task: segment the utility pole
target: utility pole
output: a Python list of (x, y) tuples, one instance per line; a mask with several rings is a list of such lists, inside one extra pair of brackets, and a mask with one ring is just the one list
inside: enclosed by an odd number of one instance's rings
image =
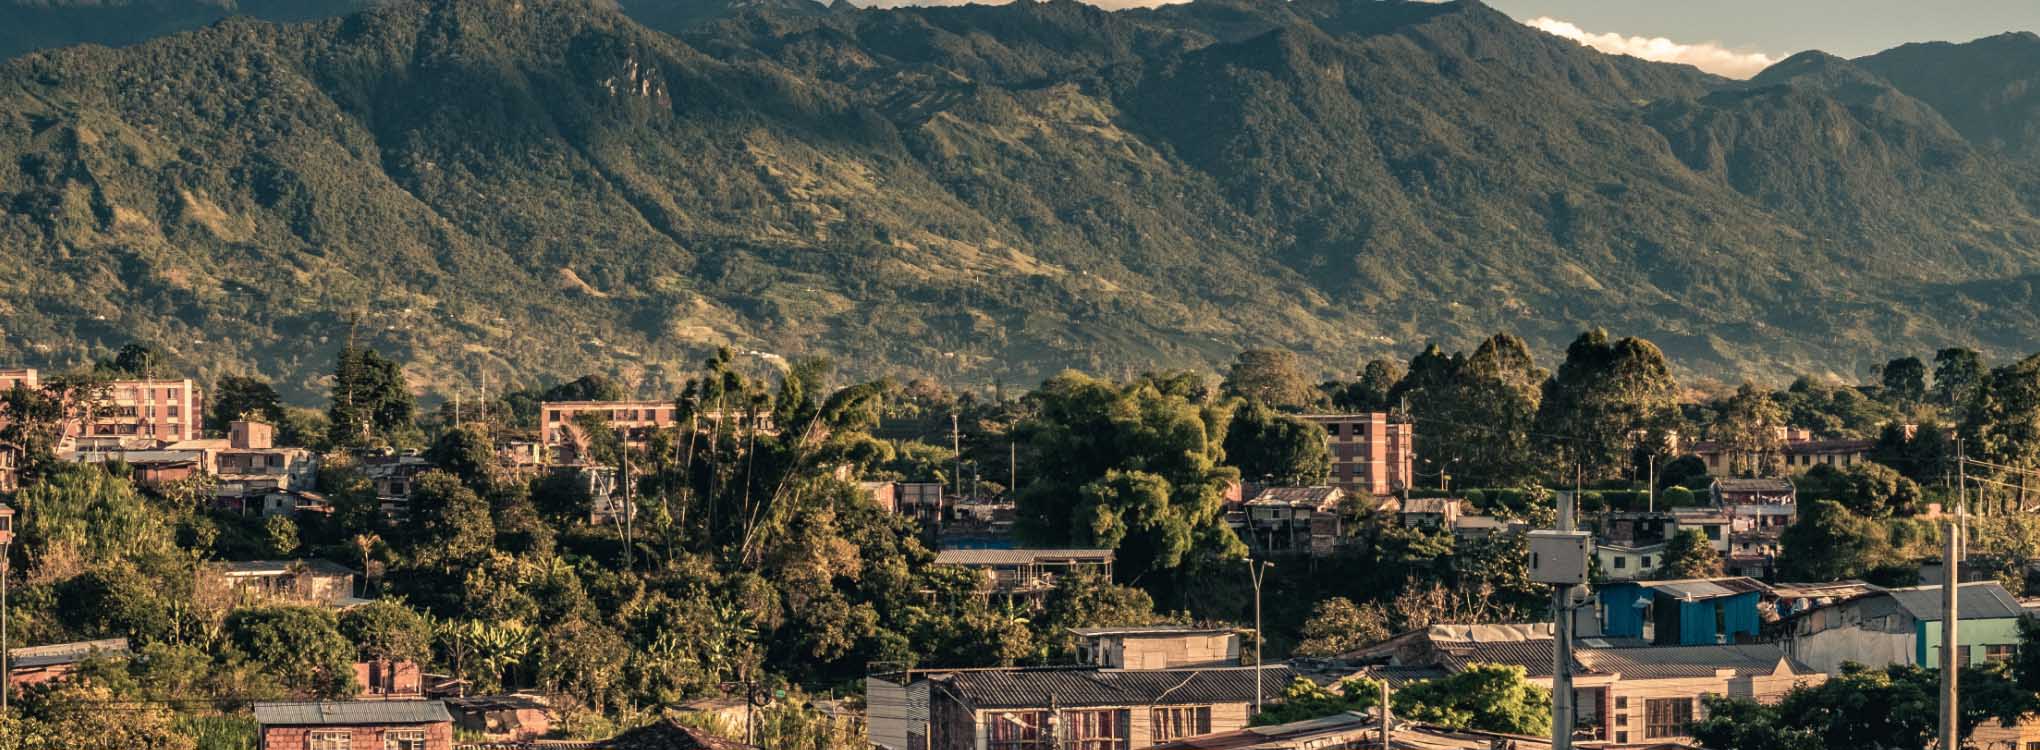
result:
[(1263, 706), (1263, 670), (1262, 647), (1263, 640), (1261, 594), (1266, 570), (1275, 566), (1273, 562), (1263, 560), (1257, 561), (1249, 557), (1247, 561), (1254, 592), (1254, 607), (1255, 625), (1254, 629), (1255, 673), (1255, 714), (1261, 713)]
[(1649, 467), (1647, 489), (1647, 509), (1651, 514), (1655, 512), (1656, 473), (1655, 468), (1657, 453), (1654, 451), (1649, 454), (1648, 463)]
[(1959, 749), (1959, 674), (1960, 662), (1957, 656), (1960, 646), (1958, 630), (1960, 568), (1963, 549), (1964, 522), (1966, 515), (1966, 459), (1961, 442), (1958, 441), (1958, 502), (1955, 514), (1948, 522), (1944, 547), (1943, 606), (1942, 626), (1940, 720), (1940, 749), (1951, 750)]
[(1390, 750), (1391, 746), (1392, 721), (1390, 690), (1386, 679), (1381, 679), (1380, 684), (1379, 696), (1380, 704), (1380, 745), (1383, 750)]

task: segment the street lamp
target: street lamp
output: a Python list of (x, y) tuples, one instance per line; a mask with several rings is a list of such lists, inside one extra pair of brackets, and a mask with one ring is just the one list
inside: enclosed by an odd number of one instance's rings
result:
[(1255, 714), (1261, 713), (1263, 702), (1263, 678), (1262, 645), (1263, 641), (1261, 593), (1266, 571), (1274, 566), (1274, 562), (1263, 560), (1257, 561), (1251, 558), (1246, 558), (1254, 591), (1255, 641), (1254, 645), (1255, 657)]

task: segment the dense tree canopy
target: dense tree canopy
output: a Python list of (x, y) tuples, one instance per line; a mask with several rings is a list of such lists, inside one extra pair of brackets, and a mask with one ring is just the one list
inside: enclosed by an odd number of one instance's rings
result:
[(1639, 432), (1646, 440), (1669, 429), (1677, 417), (1673, 402), (1675, 384), (1663, 353), (1652, 343), (1635, 337), (1611, 340), (1606, 332), (1598, 329), (1583, 334), (1567, 348), (1565, 360), (1545, 386), (1536, 421), (1537, 429), (1548, 436), (1550, 451), (1560, 467), (1579, 467), (1589, 479), (1616, 476), (1628, 468), (1628, 456), (1639, 441)]

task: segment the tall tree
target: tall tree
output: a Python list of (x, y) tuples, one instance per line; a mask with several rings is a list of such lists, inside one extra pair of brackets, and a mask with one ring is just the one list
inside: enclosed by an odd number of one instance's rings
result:
[(390, 445), (404, 433), (414, 429), (415, 404), (399, 364), (371, 349), (349, 345), (342, 348), (337, 359), (328, 413), (330, 442), (339, 446)]
[(1048, 544), (1097, 543), (1113, 546), (1126, 541), (1134, 544), (1128, 551), (1139, 556), (1115, 567), (1123, 575), (1134, 578), (1157, 568), (1178, 568), (1190, 553), (1223, 558), (1243, 555), (1244, 547), (1220, 519), (1221, 492), (1239, 476), (1236, 470), (1220, 465), (1224, 433), (1231, 416), (1230, 402), (1212, 400), (1195, 379), (1147, 376), (1122, 385), (1067, 372), (1050, 380), (1029, 396), (1035, 414), (1015, 427), (1030, 455), (1022, 463), (1036, 467), (1033, 480), (1017, 498), (1018, 523), (1025, 539)]
[(1891, 360), (1880, 368), (1881, 383), (1883, 387), (1882, 395), (1886, 400), (1904, 404), (1915, 404), (1925, 400), (1927, 385), (1927, 366), (1917, 357), (1908, 356)]
[(1963, 348), (1946, 348), (1937, 352), (1934, 358), (1933, 394), (1935, 402), (1945, 407), (1957, 407), (1967, 402), (1970, 392), (1982, 379), (1985, 369), (1982, 356), (1974, 350)]
[(226, 431), (230, 422), (246, 419), (252, 419), (278, 426), (284, 425), (287, 419), (280, 397), (269, 383), (258, 378), (246, 376), (226, 376), (217, 383), (207, 400), (209, 406), (205, 427), (211, 431)]
[(225, 626), (233, 645), (240, 653), (295, 692), (321, 698), (347, 697), (357, 692), (352, 667), (355, 648), (338, 630), (334, 615), (328, 610), (309, 607), (261, 607), (236, 610), (228, 616)]
[(1269, 482), (1280, 485), (1314, 485), (1324, 482), (1330, 472), (1331, 458), (1323, 428), (1310, 422), (1274, 411), (1257, 401), (1249, 401), (1234, 412), (1235, 416), (1225, 433), (1225, 455), (1228, 463), (1238, 468), (1243, 478)]
[(1725, 448), (1730, 458), (1729, 471), (1736, 476), (1775, 476), (1784, 468), (1778, 464), (1783, 442), (1784, 413), (1769, 393), (1746, 381), (1724, 404), (1714, 424), (1710, 426), (1710, 436)]
[(1785, 580), (1824, 581), (1862, 577), (1886, 558), (1888, 544), (1884, 529), (1875, 522), (1852, 513), (1833, 499), (1800, 504), (1800, 517), (1782, 532), (1780, 539), (1782, 551), (1779, 562), (1780, 574)]
[(1251, 349), (1240, 352), (1231, 366), (1222, 385), (1224, 392), (1250, 400), (1256, 400), (1275, 408), (1287, 411), (1301, 411), (1316, 405), (1321, 396), (1304, 372), (1300, 358), (1295, 353), (1285, 350)]
[(449, 570), (460, 563), (473, 561), (485, 556), (493, 549), (495, 530), (488, 503), (453, 475), (437, 470), (421, 474), (414, 481), (408, 518), (408, 539), (413, 557), (421, 564), (436, 563)]
[(2033, 472), (2040, 471), (2040, 353), (2016, 363), (1992, 369), (1971, 389), (1960, 430), (1969, 456), (2003, 468), (1986, 468), (1984, 472), (1999, 482), (2017, 487), (2013, 491), (1991, 493), (2012, 501), (2018, 509), (2025, 509), (2030, 498)]
[(1685, 529), (1676, 534), (1667, 542), (1660, 565), (1655, 572), (1655, 577), (1668, 580), (1717, 577), (1723, 575), (1724, 565), (1720, 555), (1699, 529)]
[(1585, 332), (1568, 347), (1565, 360), (1547, 385), (1537, 418), (1538, 428), (1562, 474), (1577, 465), (1588, 479), (1619, 477), (1638, 438), (1654, 443), (1650, 436), (1668, 431), (1676, 419), (1674, 396), (1676, 386), (1663, 353), (1651, 342), (1633, 337), (1612, 341), (1603, 329)]
[(1404, 376), (1401, 364), (1391, 360), (1378, 358), (1369, 361), (1364, 365), (1357, 380), (1346, 383), (1334, 381), (1325, 385), (1334, 408), (1344, 412), (1375, 412), (1391, 410), (1395, 406), (1390, 395), (1396, 384)]
[(154, 347), (143, 343), (136, 342), (124, 345), (111, 359), (98, 361), (94, 367), (109, 376), (128, 378), (153, 378), (160, 374), (161, 357)]
[(1527, 345), (1520, 338), (1501, 332), (1484, 341), (1471, 356), (1459, 352), (1448, 356), (1433, 344), (1412, 359), (1407, 375), (1391, 392), (1416, 425), (1417, 453), (1431, 463), (1437, 473), (1450, 472), (1463, 479), (1462, 484), (1497, 486), (1516, 484), (1535, 475), (1537, 461), (1529, 439), (1547, 373), (1536, 366)]
[[(1453, 430), (1463, 440), (1461, 462), (1455, 470), (1469, 481), (1491, 486), (1508, 486), (1532, 479), (1537, 467), (1537, 454), (1530, 437), (1542, 397), (1541, 390), (1550, 373), (1536, 366), (1528, 345), (1518, 336), (1499, 332), (1484, 341), (1464, 363), (1456, 379), (1459, 429)], [(1482, 434), (1468, 434), (1476, 425)], [(1418, 431), (1421, 436), (1426, 426), (1420, 425)]]
[(1344, 597), (1333, 597), (1318, 602), (1302, 627), (1302, 639), (1295, 649), (1296, 655), (1310, 657), (1330, 657), (1376, 644), (1389, 638), (1392, 634), (1389, 629), (1389, 612), (1378, 602), (1356, 603)]

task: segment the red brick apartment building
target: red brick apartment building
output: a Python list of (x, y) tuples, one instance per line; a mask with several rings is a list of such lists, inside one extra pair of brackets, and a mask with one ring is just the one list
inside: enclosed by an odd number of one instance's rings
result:
[(1359, 414), (1313, 414), (1300, 417), (1325, 428), (1332, 461), (1329, 484), (1349, 493), (1385, 497), (1411, 487), (1414, 477), (1413, 424), (1393, 420), (1385, 411)]
[[(203, 414), (203, 403), (200, 389), (189, 379), (112, 380), (97, 414), (80, 424), (66, 425), (66, 437), (107, 441), (144, 439), (167, 443), (196, 439), (200, 436)], [(32, 388), (40, 387), (40, 374), (33, 368), (0, 369), (0, 391), (10, 390), (17, 385)]]
[(67, 435), (82, 442), (120, 442), (143, 440), (170, 443), (199, 439), (203, 418), (203, 402), (200, 390), (190, 379), (112, 380), (95, 413), (80, 424), (72, 424), (67, 429)]

